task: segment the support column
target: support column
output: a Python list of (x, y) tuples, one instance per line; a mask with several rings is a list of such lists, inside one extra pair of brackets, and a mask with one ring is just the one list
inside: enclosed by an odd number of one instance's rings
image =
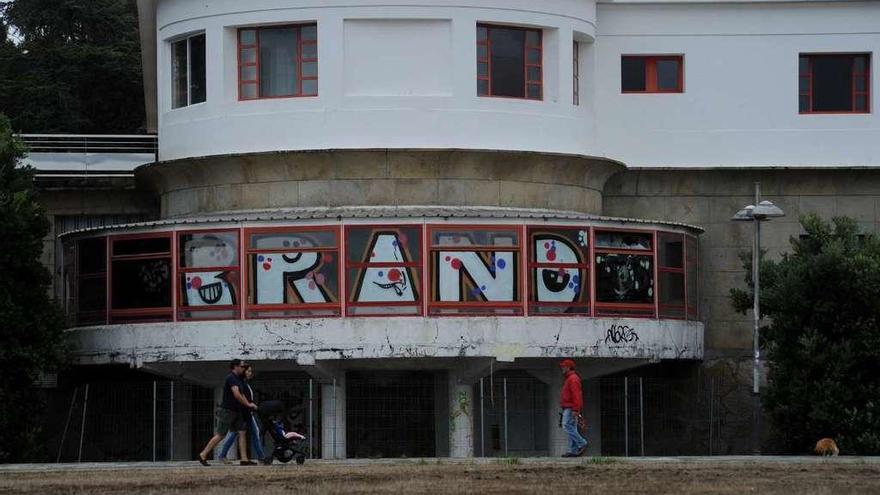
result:
[(588, 424), (588, 435), (587, 439), (588, 443), (587, 455), (593, 456), (597, 456), (601, 455), (601, 394), (600, 379), (597, 377), (589, 379), (583, 379), (583, 387), (584, 409), (582, 413)]
[(449, 453), (451, 458), (468, 458), (474, 456), (473, 418), (474, 408), (473, 386), (452, 370), (449, 381)]
[(322, 413), (322, 459), (346, 459), (346, 425), (345, 382), (344, 373), (339, 373), (333, 381), (322, 383), (321, 387)]
[(548, 450), (551, 457), (556, 457), (560, 456), (566, 452), (568, 448), (568, 437), (559, 424), (559, 415), (560, 409), (559, 402), (563, 381), (563, 375), (558, 372), (554, 373), (550, 372), (548, 373), (542, 373), (540, 378), (548, 385), (547, 409), (549, 418), (548, 437)]

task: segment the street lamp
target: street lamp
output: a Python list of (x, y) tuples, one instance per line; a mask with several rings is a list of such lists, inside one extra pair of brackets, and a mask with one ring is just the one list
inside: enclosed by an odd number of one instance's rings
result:
[(754, 236), (752, 258), (752, 276), (754, 285), (753, 308), (754, 317), (753, 334), (753, 386), (754, 408), (753, 448), (756, 453), (760, 453), (760, 433), (761, 405), (759, 381), (759, 365), (760, 355), (759, 340), (760, 306), (759, 293), (760, 295), (759, 272), (760, 238), (760, 222), (780, 217), (785, 215), (783, 211), (768, 200), (760, 201), (760, 183), (755, 182), (755, 201), (753, 205), (749, 205), (738, 211), (730, 220), (737, 221), (747, 221), (754, 222)]

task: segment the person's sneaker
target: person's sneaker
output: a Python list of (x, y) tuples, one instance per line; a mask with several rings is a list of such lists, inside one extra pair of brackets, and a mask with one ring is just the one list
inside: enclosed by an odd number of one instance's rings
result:
[(233, 463), (233, 460), (232, 460), (228, 458), (224, 457), (219, 459), (223, 464), (230, 465)]
[(573, 457), (577, 457), (578, 455), (579, 454), (568, 452), (566, 452), (566, 453), (562, 455), (562, 457), (567, 458)]
[(249, 460), (242, 460), (238, 463), (243, 466), (248, 466), (257, 465), (257, 462)]
[(201, 465), (206, 466), (210, 466), (210, 465), (204, 457), (203, 458), (201, 454), (198, 455), (198, 460)]
[(582, 448), (578, 450), (576, 454), (574, 454), (574, 456), (579, 457), (583, 456), (586, 454), (588, 445), (586, 443)]

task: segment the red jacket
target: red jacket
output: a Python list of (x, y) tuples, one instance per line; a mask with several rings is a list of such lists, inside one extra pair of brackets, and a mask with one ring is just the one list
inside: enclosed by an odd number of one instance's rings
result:
[(576, 413), (581, 412), (583, 405), (581, 378), (573, 371), (568, 371), (561, 391), (560, 406), (563, 408), (570, 408)]

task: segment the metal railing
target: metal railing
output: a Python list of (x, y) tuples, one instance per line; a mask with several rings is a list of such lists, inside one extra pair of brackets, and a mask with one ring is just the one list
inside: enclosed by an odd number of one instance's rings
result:
[(112, 134), (102, 135), (68, 134), (22, 134), (18, 135), (27, 146), (30, 153), (116, 153), (139, 154), (154, 154), (158, 146), (158, 140), (157, 135), (116, 135)]

